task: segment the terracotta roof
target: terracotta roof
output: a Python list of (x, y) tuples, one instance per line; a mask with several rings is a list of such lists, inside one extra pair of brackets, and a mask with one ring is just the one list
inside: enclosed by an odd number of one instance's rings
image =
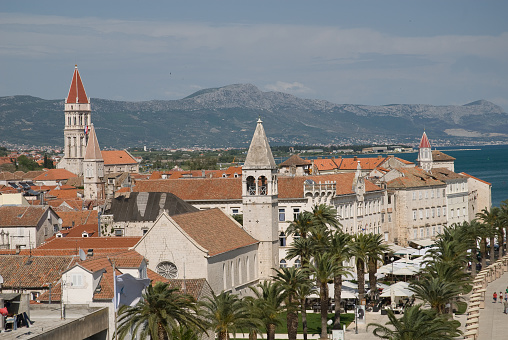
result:
[(492, 184), (490, 183), (473, 176), (468, 174), (464, 172), (459, 173), (461, 174), (468, 177), (476, 180), (491, 186)]
[(34, 178), (34, 181), (53, 181), (66, 180), (70, 178), (74, 178), (78, 176), (69, 171), (64, 169), (51, 169), (46, 171), (40, 175)]
[(405, 164), (414, 164), (413, 162), (397, 157), (394, 158), (401, 162)]
[(336, 163), (334, 159), (330, 159), (327, 158), (323, 159), (314, 159), (312, 162), (314, 167), (315, 167), (320, 171), (328, 171), (336, 169), (340, 168), (339, 167), (337, 163)]
[(55, 284), (60, 278), (62, 273), (76, 260), (71, 256), (40, 256), (18, 255), (2, 255), (0, 258), (0, 273), (4, 279), (3, 288), (11, 289), (16, 287), (29, 288), (47, 287), (49, 283)]
[(454, 161), (455, 159), (455, 158), (446, 154), (442, 152), (437, 150), (433, 150), (432, 153), (432, 160), (436, 162), (443, 161)]
[(68, 230), (67, 229), (67, 233), (66, 237), (82, 237), (83, 232), (85, 232), (90, 235), (87, 237), (98, 237), (98, 223), (94, 223), (96, 224), (91, 224), (77, 225)]
[(76, 64), (70, 87), (66, 103), (85, 103), (83, 104), (89, 103), (85, 90)]
[(88, 144), (87, 142), (84, 158), (86, 160), (102, 160), (102, 157), (101, 152), (97, 138), (95, 132), (94, 126), (95, 125), (91, 124), (89, 133)]
[(63, 221), (62, 228), (69, 228), (73, 226), (82, 225), (93, 224), (98, 225), (98, 212), (95, 210), (83, 210), (81, 211), (77, 211), (59, 212), (58, 215)]
[(60, 212), (79, 211), (83, 209), (83, 200), (77, 197), (73, 199), (61, 199), (59, 198), (46, 201), (46, 203), (50, 206), (56, 211), (57, 211), (60, 216)]
[(107, 165), (114, 165), (119, 164), (117, 165), (132, 164), (137, 164), (136, 160), (130, 156), (128, 152), (124, 150), (113, 150), (111, 151), (101, 151), (102, 159), (104, 160), (104, 164)]
[(419, 147), (420, 149), (423, 148), (431, 148), (431, 146), (426, 134), (425, 130), (423, 133)]
[(358, 165), (358, 160), (362, 170), (370, 170), (374, 169), (385, 161), (387, 159), (384, 157), (371, 157), (367, 158), (359, 157), (352, 158), (342, 158), (339, 168), (341, 170), (356, 170)]
[(40, 221), (47, 216), (48, 206), (0, 206), (0, 227), (15, 226), (37, 226)]
[(311, 165), (312, 163), (311, 161), (302, 159), (299, 155), (295, 154), (290, 157), (285, 161), (278, 166), (281, 167), (300, 166), (308, 165)]
[(77, 248), (86, 249), (91, 249), (108, 248), (123, 249), (125, 250), (135, 245), (141, 237), (96, 237), (92, 238), (74, 237), (65, 237), (61, 238), (55, 238), (41, 245), (36, 249), (79, 249)]
[(182, 179), (174, 180), (170, 179), (162, 180), (137, 180), (132, 192), (170, 192), (184, 200), (209, 200), (232, 199), (241, 199), (242, 192), (241, 183), (241, 177), (236, 178), (188, 179)]
[(445, 181), (449, 179), (463, 179), (467, 178), (463, 175), (453, 172), (446, 168), (432, 168), (431, 172), (432, 176), (442, 181)]
[(172, 216), (172, 219), (193, 239), (204, 248), (208, 250), (210, 256), (216, 255), (259, 242), (252, 237), (228, 216), (219, 209), (206, 210), (183, 214)]
[(396, 169), (404, 175), (392, 180), (387, 183), (387, 187), (391, 189), (404, 188), (422, 187), (437, 186), (442, 186), (446, 184), (431, 175), (420, 168), (398, 168)]
[(78, 189), (63, 189), (65, 190), (59, 189), (55, 189), (48, 192), (47, 195), (53, 196), (57, 198), (64, 199), (73, 199), (78, 197)]
[(208, 282), (203, 278), (199, 279), (174, 279), (168, 280), (170, 288), (178, 288), (179, 292), (188, 294), (192, 296), (197, 300), (204, 295), (203, 292), (205, 290), (211, 291), (211, 287), (205, 287), (208, 286)]

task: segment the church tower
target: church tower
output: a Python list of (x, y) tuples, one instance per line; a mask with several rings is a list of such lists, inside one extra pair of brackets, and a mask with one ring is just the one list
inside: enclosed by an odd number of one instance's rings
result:
[(272, 268), (279, 268), (279, 260), (278, 221), (277, 219), (278, 195), (277, 168), (263, 127), (261, 119), (259, 119), (247, 155), (245, 162), (242, 168), (242, 190), (243, 212), (243, 224), (246, 231), (260, 242), (257, 258), (258, 275), (260, 279), (269, 279), (273, 273)]
[(431, 146), (426, 134), (424, 130), (419, 147), (418, 159), (417, 160), (419, 167), (426, 171), (431, 171), (433, 159), (432, 158)]
[(84, 183), (84, 198), (89, 200), (104, 199), (105, 195), (104, 170), (104, 160), (103, 160), (93, 124), (92, 124), (90, 128), (88, 141), (85, 152), (83, 161)]
[(83, 160), (87, 143), (87, 134), (89, 126), (91, 123), (91, 109), (90, 100), (87, 96), (76, 64), (73, 76), (68, 95), (65, 101), (65, 107), (64, 111), (65, 115), (64, 142), (64, 156), (57, 166), (59, 168), (63, 168), (70, 171), (79, 176), (83, 175)]

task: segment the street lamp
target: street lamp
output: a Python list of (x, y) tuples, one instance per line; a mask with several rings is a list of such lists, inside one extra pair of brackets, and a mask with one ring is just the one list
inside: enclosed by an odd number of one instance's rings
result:
[(418, 245), (419, 255), (420, 257), (421, 254), (420, 253), (421, 245)]

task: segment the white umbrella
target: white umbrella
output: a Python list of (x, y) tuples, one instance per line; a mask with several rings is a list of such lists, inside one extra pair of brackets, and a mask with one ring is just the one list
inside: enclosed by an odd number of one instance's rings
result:
[(394, 252), (394, 255), (398, 255), (400, 256), (407, 255), (411, 255), (418, 251), (419, 250), (409, 247), (398, 250), (399, 251)]
[(396, 297), (408, 297), (414, 295), (414, 293), (408, 289), (409, 285), (408, 283), (404, 282), (399, 282), (394, 284), (383, 290), (382, 295), (381, 293), (380, 297), (392, 297), (392, 295)]
[(394, 269), (393, 275), (415, 275), (418, 271), (413, 267), (406, 266), (401, 268), (399, 267)]

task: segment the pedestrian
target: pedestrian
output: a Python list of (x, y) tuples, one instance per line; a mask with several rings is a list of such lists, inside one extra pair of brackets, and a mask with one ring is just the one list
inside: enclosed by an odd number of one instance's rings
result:
[(506, 314), (508, 314), (508, 301), (505, 301), (504, 304), (503, 312)]
[(508, 292), (505, 292), (504, 296), (505, 302), (508, 302)]
[(499, 302), (502, 303), (503, 301), (502, 302), (503, 298), (503, 295), (502, 290), (499, 294)]
[(493, 294), (493, 302), (496, 303), (497, 301), (497, 294), (495, 291)]

